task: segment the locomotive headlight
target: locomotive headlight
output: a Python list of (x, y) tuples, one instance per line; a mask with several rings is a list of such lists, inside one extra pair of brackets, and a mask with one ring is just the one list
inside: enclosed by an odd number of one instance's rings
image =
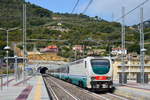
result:
[(92, 75), (91, 80), (95, 80), (95, 76), (93, 76)]
[(108, 80), (111, 80), (111, 77), (107, 77)]

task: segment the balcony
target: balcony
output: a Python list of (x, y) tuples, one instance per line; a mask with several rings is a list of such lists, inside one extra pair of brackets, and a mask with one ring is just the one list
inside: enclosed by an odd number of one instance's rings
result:
[[(142, 65), (139, 64), (125, 64), (125, 66), (130, 67), (128, 66), (138, 67)], [(145, 67), (150, 67), (150, 64), (144, 64)], [(121, 64), (117, 65), (120, 67), (123, 65)]]
[[(125, 70), (126, 73), (130, 73), (128, 72), (133, 73), (131, 72), (136, 73), (140, 72), (140, 69), (132, 69), (130, 70)], [(143, 72), (150, 73), (150, 70), (146, 70)], [(117, 71), (118, 73), (122, 72), (121, 68), (120, 70)]]

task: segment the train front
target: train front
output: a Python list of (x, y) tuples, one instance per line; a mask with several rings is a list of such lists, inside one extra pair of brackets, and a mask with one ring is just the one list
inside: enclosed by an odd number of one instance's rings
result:
[(97, 90), (95, 91), (99, 90), (97, 91), (109, 90), (107, 89), (111, 90), (113, 86), (113, 81), (112, 77), (113, 79), (112, 72), (112, 67), (111, 60), (108, 58), (101, 58), (103, 59), (98, 58), (98, 60), (96, 57), (95, 59), (91, 59), (90, 62), (91, 68), (92, 70), (90, 72), (90, 83), (92, 90)]

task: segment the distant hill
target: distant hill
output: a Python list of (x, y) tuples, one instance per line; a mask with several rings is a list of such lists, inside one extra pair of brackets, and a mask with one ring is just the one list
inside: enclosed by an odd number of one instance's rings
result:
[[(23, 20), (22, 22), (23, 11), (22, 13), (23, 3), (26, 1), (24, 0), (0, 0), (0, 28), (8, 29), (16, 27), (22, 28), (22, 27)], [(37, 26), (46, 24), (48, 22), (52, 19), (52, 12), (46, 9), (44, 9), (38, 6), (29, 3), (25, 3), (27, 4), (27, 27)], [(12, 31), (14, 32), (9, 32), (9, 41), (11, 41), (10, 46), (13, 40), (13, 42), (18, 42), (22, 41), (22, 32), (20, 31)], [(0, 57), (5, 55), (3, 49), (5, 45), (6, 47), (6, 32), (0, 30)]]
[[(143, 25), (144, 33), (145, 44), (145, 48), (148, 49), (147, 54), (150, 54), (150, 50), (149, 52), (150, 48), (150, 45), (149, 47), (150, 43), (150, 19), (145, 21), (144, 21)], [(135, 25), (133, 27), (134, 29), (133, 30), (139, 31), (138, 28), (140, 24)]]
[[(67, 40), (67, 42), (45, 41), (36, 41), (36, 45), (38, 48), (45, 47), (49, 45), (54, 44), (58, 46), (61, 50), (59, 50), (61, 55), (67, 57), (74, 52), (72, 50), (71, 52), (71, 47), (76, 44), (80, 45), (84, 45), (93, 46), (92, 48), (106, 49), (106, 54), (110, 51), (112, 47), (116, 47), (120, 46), (121, 42), (121, 27), (120, 23), (113, 22), (109, 22), (98, 17), (99, 16), (91, 17), (82, 14), (56, 13), (53, 12), (30, 3), (26, 3), (27, 5), (27, 38), (30, 39), (42, 39), (63, 40)], [(22, 9), (23, 3), (26, 1), (22, 0), (0, 0), (0, 27), (5, 28), (19, 27), (22, 28)], [(125, 47), (127, 47), (129, 52), (139, 52), (139, 44), (138, 46), (139, 38), (139, 33), (135, 32), (132, 28), (126, 27), (126, 40), (128, 45)], [(12, 42), (16, 42), (18, 43), (22, 41), (22, 32), (18, 30), (17, 31), (9, 32), (9, 36), (10, 46)], [(3, 56), (5, 55), (3, 49), (6, 44), (6, 35), (4, 31), (0, 31), (0, 55)], [(31, 51), (33, 48), (33, 41), (29, 41), (28, 44), (27, 49)], [(18, 47), (23, 48), (19, 44)], [(146, 41), (149, 41), (148, 37)], [(149, 33), (147, 36), (149, 37)], [(69, 45), (67, 46), (64, 45)]]
[[(7, 28), (22, 26), (22, 17), (23, 13), (22, 11), (24, 0), (0, 0), (0, 27)], [(39, 25), (44, 24), (51, 19), (52, 12), (35, 5), (29, 3), (25, 3), (27, 4), (27, 18), (28, 24), (33, 25)]]

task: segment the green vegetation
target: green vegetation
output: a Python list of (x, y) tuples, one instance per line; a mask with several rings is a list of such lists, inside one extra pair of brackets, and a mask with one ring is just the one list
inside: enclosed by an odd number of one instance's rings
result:
[[(66, 14), (57, 13), (53, 13), (53, 12), (35, 5), (29, 3), (25, 3), (27, 4), (27, 38), (30, 39), (42, 39), (63, 40), (68, 40), (68, 42), (61, 42), (51, 41), (53, 42), (48, 41), (44, 42), (40, 41), (36, 41), (36, 46), (39, 48), (54, 44), (58, 45), (60, 49), (59, 55), (66, 57), (68, 57), (72, 54), (71, 59), (72, 57), (74, 52), (70, 50), (72, 46), (75, 45), (97, 46), (96, 48), (102, 49), (106, 49), (106, 53), (104, 54), (108, 54), (109, 50), (113, 47), (116, 47), (120, 46), (121, 42), (121, 27), (120, 23), (113, 22), (109, 22), (102, 19), (97, 16), (93, 17), (91, 17), (81, 14), (72, 14), (64, 13)], [(1, 0), (0, 3), (0, 27), (3, 28), (8, 28), (18, 27), (22, 28), (22, 8), (24, 1), (25, 0)], [(139, 53), (139, 33), (135, 32), (136, 25), (132, 28), (126, 27), (126, 36), (127, 46), (126, 46), (129, 52), (135, 52)], [(18, 30), (10, 32), (9, 31), (9, 36), (10, 46), (13, 42), (18, 43), (22, 42), (22, 31)], [(0, 31), (0, 56), (4, 56), (6, 54), (5, 53), (3, 49), (6, 44), (6, 32), (4, 31)], [(150, 28), (148, 27), (144, 29), (146, 33), (147, 32), (145, 35), (145, 41), (150, 42)], [(34, 45), (30, 42), (28, 42), (28, 50), (32, 50)], [(150, 47), (147, 45), (145, 46), (148, 50), (147, 54), (150, 54)], [(17, 46), (21, 48), (22, 48), (21, 44)], [(57, 23), (62, 23), (60, 24)], [(85, 53), (86, 55), (86, 50)]]

